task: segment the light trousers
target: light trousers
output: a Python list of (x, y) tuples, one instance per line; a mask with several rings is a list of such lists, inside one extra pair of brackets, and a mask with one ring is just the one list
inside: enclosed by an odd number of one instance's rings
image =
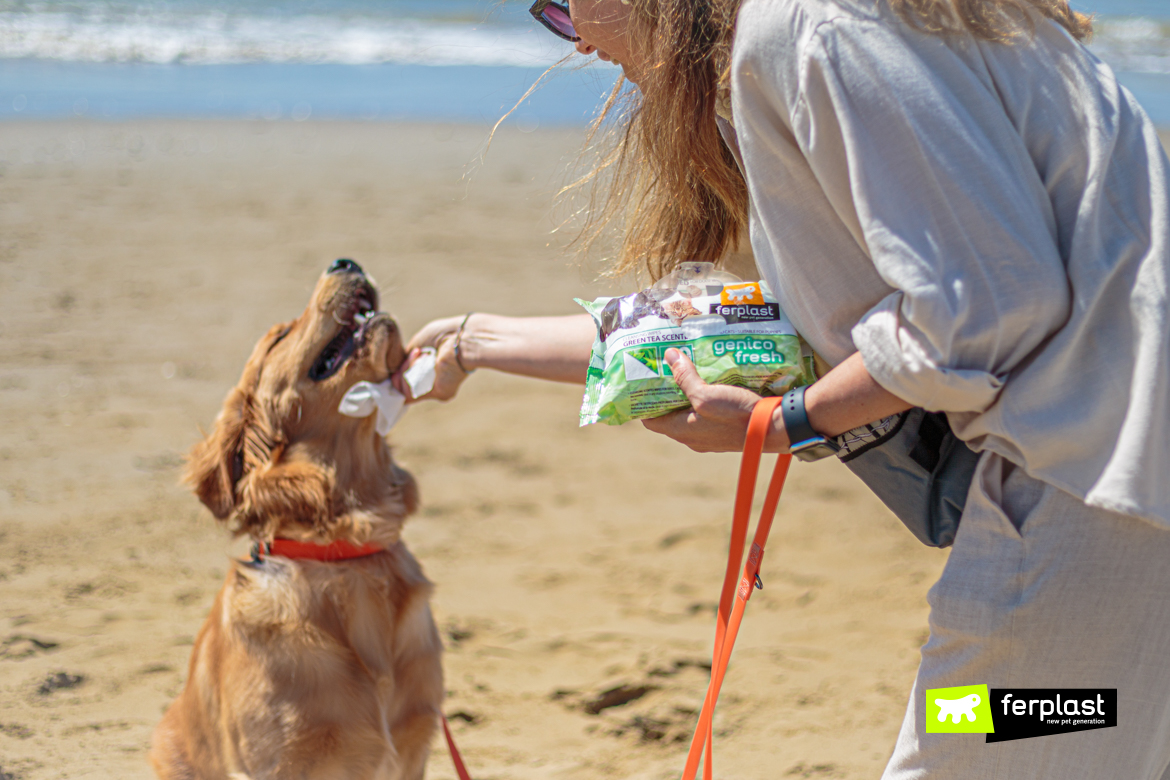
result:
[[(903, 724), (883, 780), (1081, 780), (1170, 780), (1170, 532), (1142, 520), (1089, 507), (1071, 495), (1032, 478), (1000, 456), (985, 452), (978, 466), (954, 546), (940, 580), (929, 590), (930, 630)], [(925, 734), (925, 690), (986, 683), (989, 688), (1117, 688), (1117, 727), (988, 744), (983, 734)]]

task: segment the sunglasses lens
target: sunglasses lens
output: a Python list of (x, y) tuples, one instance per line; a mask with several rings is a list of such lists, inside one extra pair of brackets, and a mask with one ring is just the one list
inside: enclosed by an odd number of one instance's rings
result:
[(577, 36), (571, 19), (567, 13), (558, 7), (550, 5), (544, 9), (541, 15), (543, 20), (564, 35), (570, 38), (576, 38)]

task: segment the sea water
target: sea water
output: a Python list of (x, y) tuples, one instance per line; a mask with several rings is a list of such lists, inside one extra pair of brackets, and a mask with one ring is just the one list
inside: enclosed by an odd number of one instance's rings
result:
[[(491, 123), (508, 111), (545, 71), (573, 52), (572, 45), (553, 36), (528, 16), (529, 0), (240, 0), (228, 3), (205, 0), (0, 0), (0, 119), (86, 117), (249, 117), (273, 119), (346, 118), (431, 120)], [(1097, 16), (1097, 34), (1092, 46), (1159, 124), (1170, 127), (1170, 0), (1076, 0), (1074, 7)], [(523, 127), (585, 123), (617, 80), (617, 67), (570, 55), (508, 119)]]
[[(0, 0), (0, 120), (27, 117), (249, 117), (273, 119), (346, 118), (496, 122), (550, 68), (573, 53), (573, 46), (543, 29), (527, 13), (528, 4), (493, 0), (235, 0), (231, 3), (197, 0)], [(586, 123), (618, 77), (618, 68), (574, 55), (547, 77), (509, 119), (524, 127)]]

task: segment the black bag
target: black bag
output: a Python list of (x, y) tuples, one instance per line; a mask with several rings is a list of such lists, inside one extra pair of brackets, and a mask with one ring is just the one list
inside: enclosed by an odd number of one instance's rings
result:
[[(871, 435), (877, 430), (872, 425), (837, 438), (843, 445), (841, 459), (925, 545), (941, 548), (951, 546), (955, 537), (979, 455), (954, 435), (944, 414), (914, 408), (886, 420), (880, 435), (863, 440), (867, 429)], [(846, 440), (858, 446), (850, 447)]]

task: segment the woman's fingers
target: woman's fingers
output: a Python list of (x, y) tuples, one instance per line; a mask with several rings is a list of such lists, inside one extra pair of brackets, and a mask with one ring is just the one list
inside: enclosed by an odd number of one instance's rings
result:
[(674, 411), (656, 418), (642, 420), (645, 427), (653, 432), (660, 433), (684, 445), (697, 452), (727, 452), (741, 450), (746, 436), (746, 420), (742, 422), (732, 420), (707, 418), (698, 414), (692, 409)]
[(462, 315), (432, 321), (419, 330), (411, 339), (406, 346), (407, 351), (427, 347), (438, 348), (441, 340), (448, 336), (454, 336), (463, 319)]
[(672, 348), (664, 356), (671, 369), (677, 383), (691, 404), (691, 408), (642, 421), (647, 429), (667, 436), (699, 452), (715, 452), (734, 451), (742, 449), (748, 421), (759, 396), (743, 388), (708, 384), (699, 376), (693, 363), (686, 355)]
[(644, 427), (651, 431), (665, 435), (680, 442), (687, 437), (687, 429), (691, 422), (690, 418), (698, 419), (690, 408), (671, 412), (661, 416), (642, 420)]
[[(408, 355), (402, 366), (391, 378), (392, 385), (405, 395), (408, 403), (423, 400), (448, 400), (454, 397), (467, 375), (458, 365), (454, 352), (454, 338), (463, 319), (462, 315), (432, 321), (419, 330), (411, 339), (406, 348)], [(418, 398), (414, 398), (404, 377), (405, 372), (416, 362), (426, 347), (436, 349), (434, 385), (431, 390)]]
[(435, 366), (435, 378), (433, 387), (430, 391), (419, 399), (447, 401), (456, 395), (461, 384), (469, 376), (459, 366), (455, 358), (454, 345), (454, 333), (441, 339), (437, 348)]
[(457, 394), (459, 387), (468, 375), (459, 367), (454, 357), (453, 336), (448, 336), (440, 341), (435, 356), (433, 387), (428, 392), (416, 398), (413, 395), (404, 375), (421, 353), (420, 349), (413, 350), (401, 369), (391, 380), (395, 387), (405, 395), (408, 403), (424, 400), (435, 400), (444, 401), (449, 400)]
[(705, 390), (709, 386), (699, 375), (692, 361), (678, 349), (671, 348), (665, 351), (664, 358), (670, 367), (676, 383), (691, 402), (694, 408), (696, 401), (702, 402)]

